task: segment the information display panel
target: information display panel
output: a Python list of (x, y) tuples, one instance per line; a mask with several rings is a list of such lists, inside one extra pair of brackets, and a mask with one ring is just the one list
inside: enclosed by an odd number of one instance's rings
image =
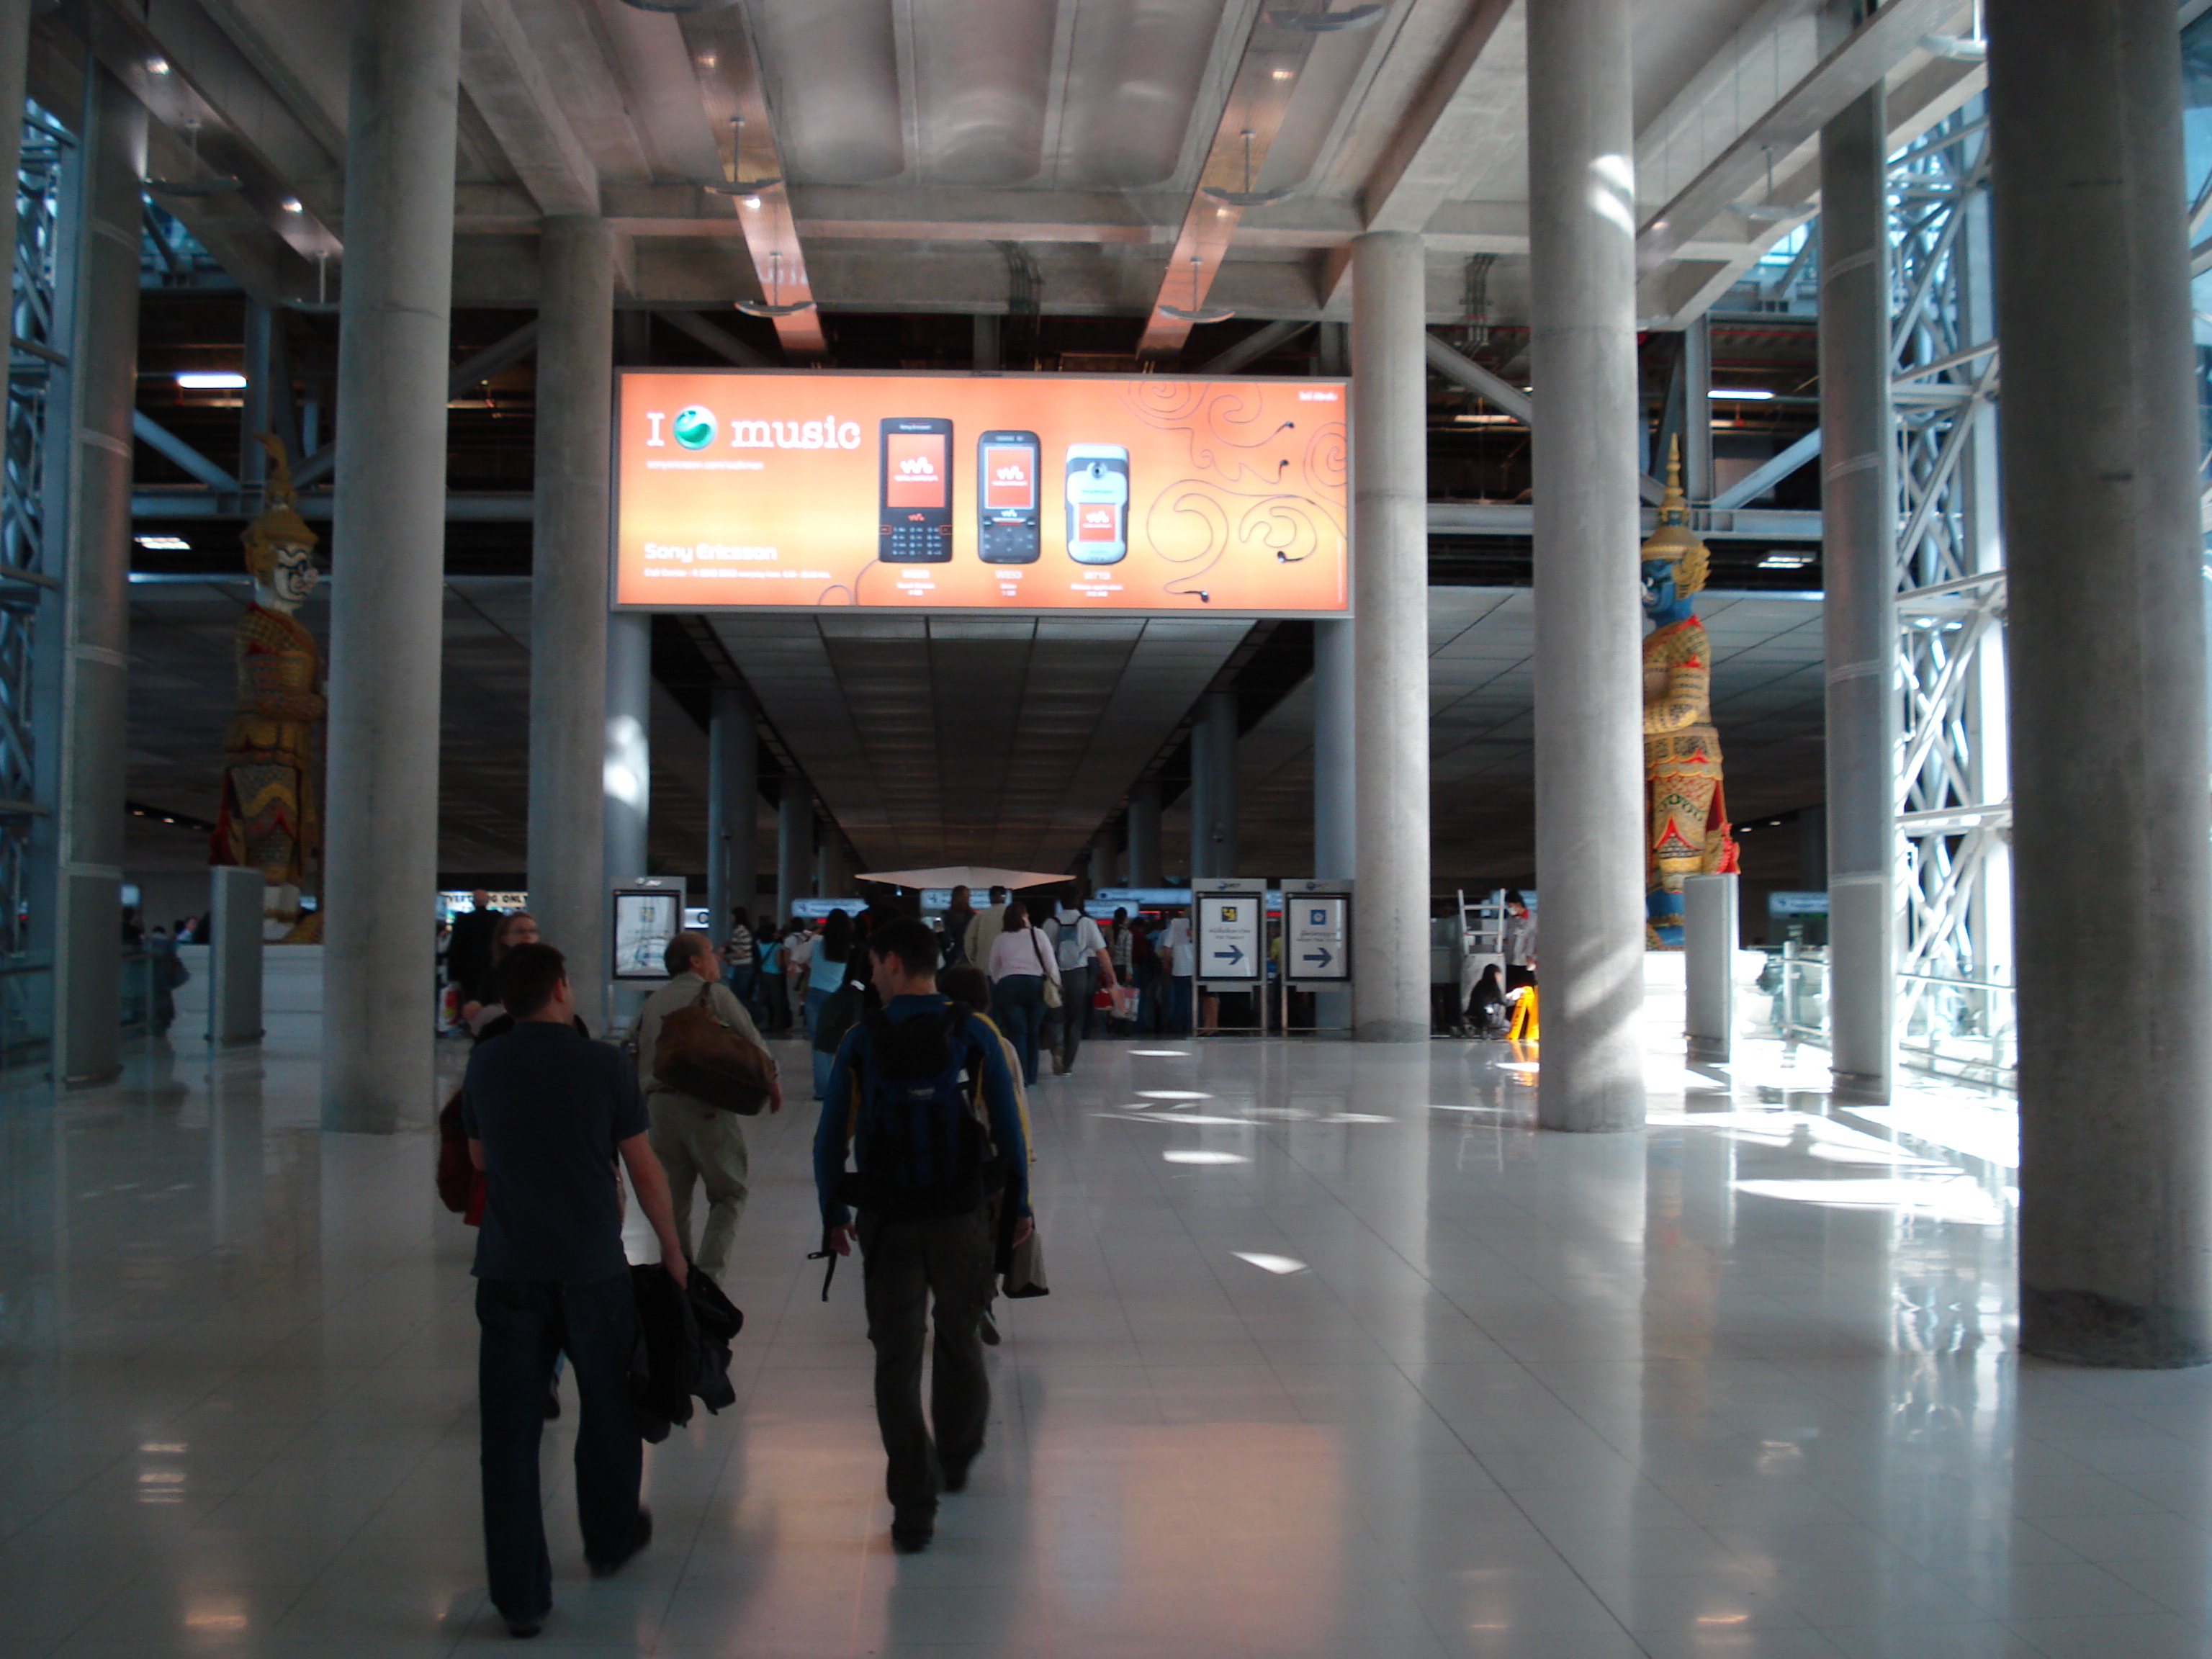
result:
[(662, 981), (668, 977), (663, 957), (667, 944), (683, 927), (685, 893), (681, 886), (641, 883), (613, 889), (611, 976), (619, 981)]
[(614, 605), (624, 609), (705, 610), (839, 606), (992, 611), (1341, 616), (1350, 610), (1347, 385), (1344, 380), (1018, 374), (953, 375), (734, 370), (622, 370), (617, 394)]

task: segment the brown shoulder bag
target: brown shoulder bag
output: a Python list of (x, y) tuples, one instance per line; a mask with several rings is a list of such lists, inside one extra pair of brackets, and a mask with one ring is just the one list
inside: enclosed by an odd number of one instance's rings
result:
[(665, 1085), (705, 1105), (743, 1115), (757, 1115), (775, 1095), (774, 1067), (764, 1049), (718, 1019), (711, 1010), (713, 985), (708, 984), (694, 1003), (664, 1017), (653, 1052), (653, 1075)]

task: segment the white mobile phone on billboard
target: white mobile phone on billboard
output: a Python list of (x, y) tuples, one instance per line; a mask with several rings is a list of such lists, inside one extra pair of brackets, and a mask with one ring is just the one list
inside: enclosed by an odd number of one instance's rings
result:
[(1125, 446), (1077, 443), (1067, 447), (1066, 467), (1066, 538), (1068, 556), (1079, 564), (1104, 565), (1121, 562), (1127, 551), (1127, 526), (1130, 494), (1128, 453)]

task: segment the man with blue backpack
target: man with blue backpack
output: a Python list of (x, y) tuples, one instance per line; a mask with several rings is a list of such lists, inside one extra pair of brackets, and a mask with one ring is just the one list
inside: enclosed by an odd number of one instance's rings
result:
[[(980, 1017), (955, 1007), (935, 989), (941, 947), (922, 923), (902, 918), (870, 933), (866, 940), (872, 982), (884, 1004), (848, 1031), (834, 1060), (813, 1149), (826, 1251), (848, 1255), (856, 1237), (862, 1251), (865, 1304), (875, 1355), (875, 1403), (886, 1453), (894, 1547), (914, 1553), (931, 1542), (939, 1492), (962, 1491), (984, 1437), (990, 1398), (979, 1325), (995, 1262), (988, 1199), (1002, 1189), (1018, 1243), (1031, 1231), (1027, 1152), (1013, 1087), (995, 1029)], [(930, 1301), (934, 1297), (936, 1340), (930, 1413), (935, 1440), (922, 1413), (921, 1381)]]

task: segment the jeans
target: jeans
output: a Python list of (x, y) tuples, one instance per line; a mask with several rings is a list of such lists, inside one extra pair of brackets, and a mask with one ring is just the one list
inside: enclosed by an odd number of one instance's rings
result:
[(726, 970), (726, 980), (757, 1025), (764, 1025), (763, 1012), (758, 998), (760, 974), (757, 965), (732, 966)]
[(1136, 1033), (1146, 1036), (1158, 1035), (1163, 1018), (1164, 976), (1156, 966), (1142, 965), (1134, 969), (1139, 995), (1139, 1005), (1134, 1024)]
[[(878, 1424), (888, 1459), (886, 1492), (898, 1516), (934, 1513), (946, 1468), (963, 1468), (981, 1451), (989, 1407), (989, 1388), (978, 1326), (993, 1255), (987, 1209), (980, 1208), (962, 1216), (898, 1220), (862, 1212), (857, 1221), (869, 1339), (875, 1350), (874, 1392)], [(921, 1373), (929, 1299), (935, 1298), (935, 1337), (930, 1417), (935, 1426), (934, 1443), (921, 1409)]]
[(1170, 975), (1167, 979), (1169, 991), (1165, 1017), (1164, 1034), (1177, 1036), (1189, 1036), (1194, 1033), (1193, 1021), (1194, 977), (1183, 975)]
[(1085, 1033), (1096, 971), (1095, 962), (1079, 967), (1060, 970), (1065, 1004), (1058, 1012), (1057, 1069), (1063, 1073), (1072, 1071)]
[(613, 1562), (628, 1554), (636, 1541), (643, 1449), (629, 1391), (627, 1367), (635, 1341), (636, 1316), (630, 1275), (627, 1272), (583, 1285), (482, 1279), (477, 1285), (481, 1471), (486, 1558), (493, 1604), (511, 1621), (540, 1619), (551, 1605), (551, 1573), (543, 1523), (538, 1455), (547, 1399), (557, 1353), (565, 1351), (573, 1361), (581, 1406), (574, 1455), (579, 1516), (588, 1560)]
[(994, 1022), (1015, 1048), (1025, 1086), (1036, 1085), (1039, 1037), (1044, 1013), (1042, 975), (1010, 975), (998, 980), (994, 986), (991, 1014)]
[(809, 987), (804, 994), (803, 1019), (805, 1033), (809, 1042), (812, 1069), (813, 1097), (817, 1102), (825, 1096), (835, 1056), (811, 1047), (821, 1009), (831, 993)]

